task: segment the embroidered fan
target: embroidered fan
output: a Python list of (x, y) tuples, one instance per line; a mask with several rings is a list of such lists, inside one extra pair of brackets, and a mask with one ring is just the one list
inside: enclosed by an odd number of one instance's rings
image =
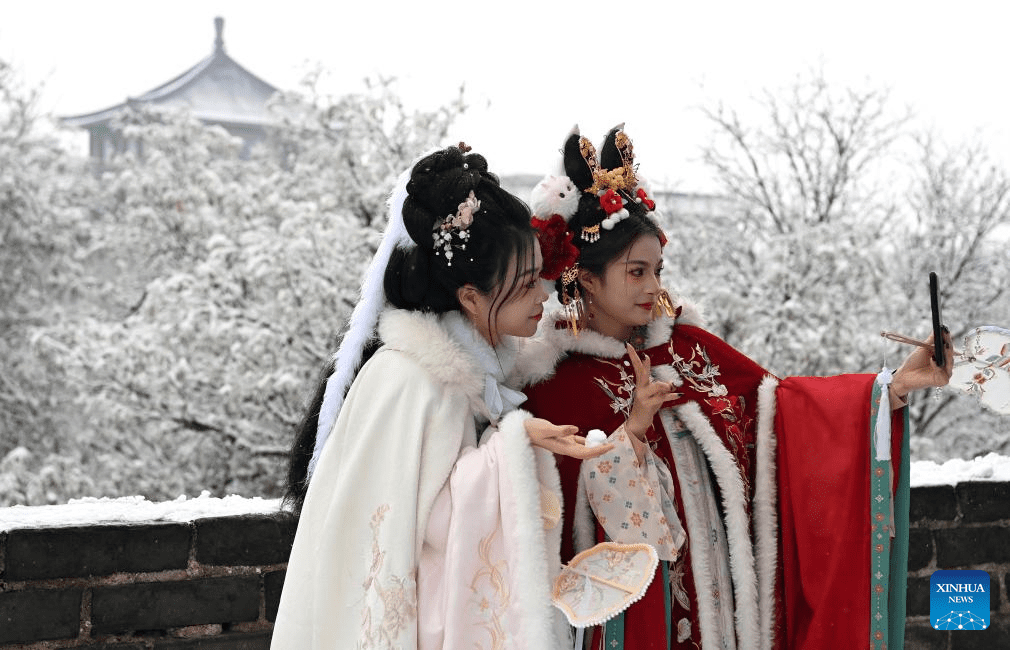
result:
[[(964, 336), (962, 350), (953, 350), (953, 366), (949, 385), (976, 396), (982, 404), (1001, 414), (1010, 414), (1010, 329), (993, 326), (979, 326)], [(937, 275), (934, 271), (930, 275), (930, 291), (934, 338), (935, 343), (940, 341), (945, 329), (942, 324)], [(891, 340), (934, 349), (934, 357), (937, 365), (942, 365), (942, 347), (935, 344), (928, 344), (900, 335), (884, 331), (881, 335)]]
[(978, 397), (981, 403), (1001, 414), (1010, 414), (1010, 330), (993, 326), (982, 326), (976, 328), (964, 337), (962, 350), (955, 357), (950, 384)]
[[(952, 374), (949, 384), (977, 397), (982, 404), (1001, 414), (1010, 414), (1010, 329), (993, 326), (979, 326), (964, 336), (962, 350), (953, 350), (953, 363)], [(883, 337), (900, 342), (926, 347), (933, 346), (889, 332), (881, 332)]]
[(578, 554), (563, 569), (555, 581), (552, 599), (554, 603), (566, 616), (570, 624), (578, 630), (575, 648), (580, 648), (584, 628), (601, 624), (618, 615), (642, 597), (652, 580), (658, 565), (658, 556), (654, 548), (647, 544), (623, 544), (604, 542)]

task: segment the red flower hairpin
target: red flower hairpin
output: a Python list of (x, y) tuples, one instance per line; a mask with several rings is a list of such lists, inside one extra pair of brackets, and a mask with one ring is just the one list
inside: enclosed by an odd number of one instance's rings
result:
[(572, 266), (577, 262), (579, 255), (579, 250), (572, 242), (574, 234), (568, 230), (568, 225), (561, 215), (556, 214), (545, 220), (535, 217), (531, 218), (531, 224), (537, 231), (544, 262), (541, 277), (547, 280), (557, 280), (566, 269)]
[(611, 215), (623, 208), (623, 200), (612, 187), (602, 194), (599, 199), (601, 206), (608, 215)]
[(656, 206), (655, 202), (651, 199), (643, 188), (638, 188), (636, 195), (638, 200), (650, 211), (654, 211)]

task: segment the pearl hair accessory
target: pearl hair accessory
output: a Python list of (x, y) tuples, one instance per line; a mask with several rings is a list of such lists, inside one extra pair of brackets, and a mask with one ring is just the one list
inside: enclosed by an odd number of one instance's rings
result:
[(451, 266), (454, 254), (453, 250), (454, 246), (452, 241), (454, 233), (461, 242), (457, 247), (461, 250), (466, 250), (466, 244), (470, 237), (468, 230), (473, 221), (474, 214), (480, 209), (481, 203), (471, 189), (467, 198), (459, 204), (456, 214), (447, 216), (440, 225), (436, 227), (433, 237), (436, 257), (440, 254), (440, 250), (447, 260), (447, 266)]
[(606, 230), (612, 230), (617, 223), (629, 217), (629, 212), (625, 209), (623, 209), (610, 215), (599, 224)]

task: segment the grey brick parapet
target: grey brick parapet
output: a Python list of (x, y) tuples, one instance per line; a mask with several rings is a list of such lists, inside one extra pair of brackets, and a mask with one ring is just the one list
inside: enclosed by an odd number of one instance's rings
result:
[(142, 523), (17, 529), (0, 532), (0, 648), (107, 648), (113, 650), (268, 650), (296, 522), (292, 514), (280, 512), (274, 514), (213, 517), (185, 523), (146, 522)]
[[(0, 532), (0, 648), (38, 649), (81, 648), (125, 650), (268, 650), (296, 524), (289, 512), (272, 514), (221, 516), (180, 523), (152, 522), (147, 523), (16, 529)], [(1010, 483), (978, 481), (951, 486), (919, 487), (911, 491), (909, 574), (905, 647), (909, 650), (960, 650), (1010, 648), (1010, 605), (1006, 596), (1010, 569)], [(981, 569), (990, 573), (992, 628), (979, 632), (939, 632), (929, 626), (930, 575), (938, 569)]]
[[(962, 650), (1010, 648), (1010, 604), (1007, 600), (1007, 580), (1010, 573), (1010, 483), (990, 481), (963, 482), (955, 486), (913, 487), (910, 506), (909, 573), (905, 649), (910, 650)], [(974, 569), (986, 571), (990, 577), (991, 628), (983, 631), (935, 631), (930, 625), (930, 578), (933, 572), (942, 569)]]

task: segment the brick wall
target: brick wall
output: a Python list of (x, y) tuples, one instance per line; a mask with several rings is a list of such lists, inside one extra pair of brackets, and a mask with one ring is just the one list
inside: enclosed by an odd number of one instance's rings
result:
[(0, 533), (0, 648), (105, 648), (119, 650), (267, 650), (295, 527), (294, 517), (280, 512), (275, 515), (248, 515), (200, 519), (187, 523), (157, 523), (12, 530)]
[[(1010, 604), (1007, 599), (1010, 570), (1010, 484), (999, 482), (967, 482), (954, 486), (919, 487), (912, 490), (910, 517), (909, 575), (906, 632), (906, 649), (911, 650), (991, 650), (1010, 647)], [(984, 631), (936, 631), (929, 626), (930, 574), (939, 569), (977, 569), (987, 571), (990, 577), (991, 628)]]
[[(204, 518), (188, 523), (153, 523), (0, 531), (0, 648), (98, 648), (120, 650), (267, 650), (281, 589), (286, 561), (296, 524), (289, 514)], [(921, 487), (912, 490), (906, 649), (913, 650), (960, 650), (1010, 648), (1010, 603), (1007, 598), (1010, 569), (1010, 483), (971, 482), (952, 487)], [(980, 569), (989, 572), (991, 583), (992, 628), (981, 632), (939, 632), (929, 625), (929, 590), (931, 573), (938, 569)]]

